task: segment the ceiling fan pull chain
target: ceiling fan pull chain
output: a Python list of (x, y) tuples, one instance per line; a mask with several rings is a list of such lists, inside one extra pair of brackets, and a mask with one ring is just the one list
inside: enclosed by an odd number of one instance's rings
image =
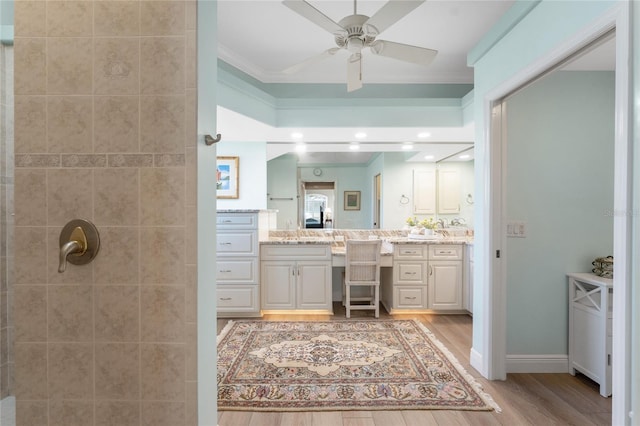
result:
[(358, 0), (354, 0), (354, 10), (353, 14), (356, 15), (357, 13), (357, 8), (356, 1)]

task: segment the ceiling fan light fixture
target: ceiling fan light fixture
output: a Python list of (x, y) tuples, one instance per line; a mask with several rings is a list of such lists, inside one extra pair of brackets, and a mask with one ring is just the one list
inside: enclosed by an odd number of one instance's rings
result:
[(361, 51), (364, 46), (364, 44), (363, 40), (358, 37), (350, 37), (347, 41), (347, 50), (353, 53), (357, 53)]

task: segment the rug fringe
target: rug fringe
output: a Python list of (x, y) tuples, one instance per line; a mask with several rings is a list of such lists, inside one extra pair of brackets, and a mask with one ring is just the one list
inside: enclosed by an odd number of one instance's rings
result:
[(221, 340), (226, 336), (231, 329), (234, 324), (234, 322), (233, 320), (229, 320), (229, 321), (221, 331), (217, 337), (217, 345), (219, 345)]
[(446, 346), (422, 323), (414, 319), (413, 321), (425, 332), (430, 339), (445, 355), (451, 362), (456, 369), (471, 385), (484, 401), (488, 405), (494, 408), (494, 410), (498, 413), (502, 412), (500, 406), (496, 403), (491, 395), (483, 390), (482, 385), (470, 374), (466, 370)]

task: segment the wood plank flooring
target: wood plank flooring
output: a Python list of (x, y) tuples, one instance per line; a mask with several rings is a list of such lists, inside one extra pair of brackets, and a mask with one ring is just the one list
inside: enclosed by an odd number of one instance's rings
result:
[[(256, 412), (222, 411), (218, 413), (219, 426), (423, 426), (428, 425), (449, 426), (462, 425), (485, 426), (502, 425), (506, 426), (575, 425), (611, 425), (611, 398), (600, 397), (598, 385), (582, 375), (556, 374), (508, 374), (506, 381), (488, 381), (469, 365), (469, 355), (472, 339), (472, 317), (464, 315), (390, 315), (381, 309), (380, 318), (408, 319), (414, 318), (426, 325), (453, 354), (470, 374), (476, 378), (502, 409), (502, 413), (440, 410), (355, 411), (311, 412)], [(334, 316), (315, 315), (266, 315), (261, 319), (267, 321), (328, 320), (345, 318), (344, 309), (340, 303), (334, 303)], [(373, 320), (371, 311), (352, 311), (352, 319)], [(218, 334), (229, 320), (218, 318), (217, 324)]]

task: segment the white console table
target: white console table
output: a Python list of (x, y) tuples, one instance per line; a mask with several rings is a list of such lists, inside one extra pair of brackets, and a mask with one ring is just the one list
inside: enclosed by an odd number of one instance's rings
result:
[(611, 385), (612, 319), (613, 280), (600, 277), (590, 273), (568, 273), (569, 297), (569, 373), (573, 375), (578, 371), (600, 384), (600, 394), (605, 397), (611, 396)]

